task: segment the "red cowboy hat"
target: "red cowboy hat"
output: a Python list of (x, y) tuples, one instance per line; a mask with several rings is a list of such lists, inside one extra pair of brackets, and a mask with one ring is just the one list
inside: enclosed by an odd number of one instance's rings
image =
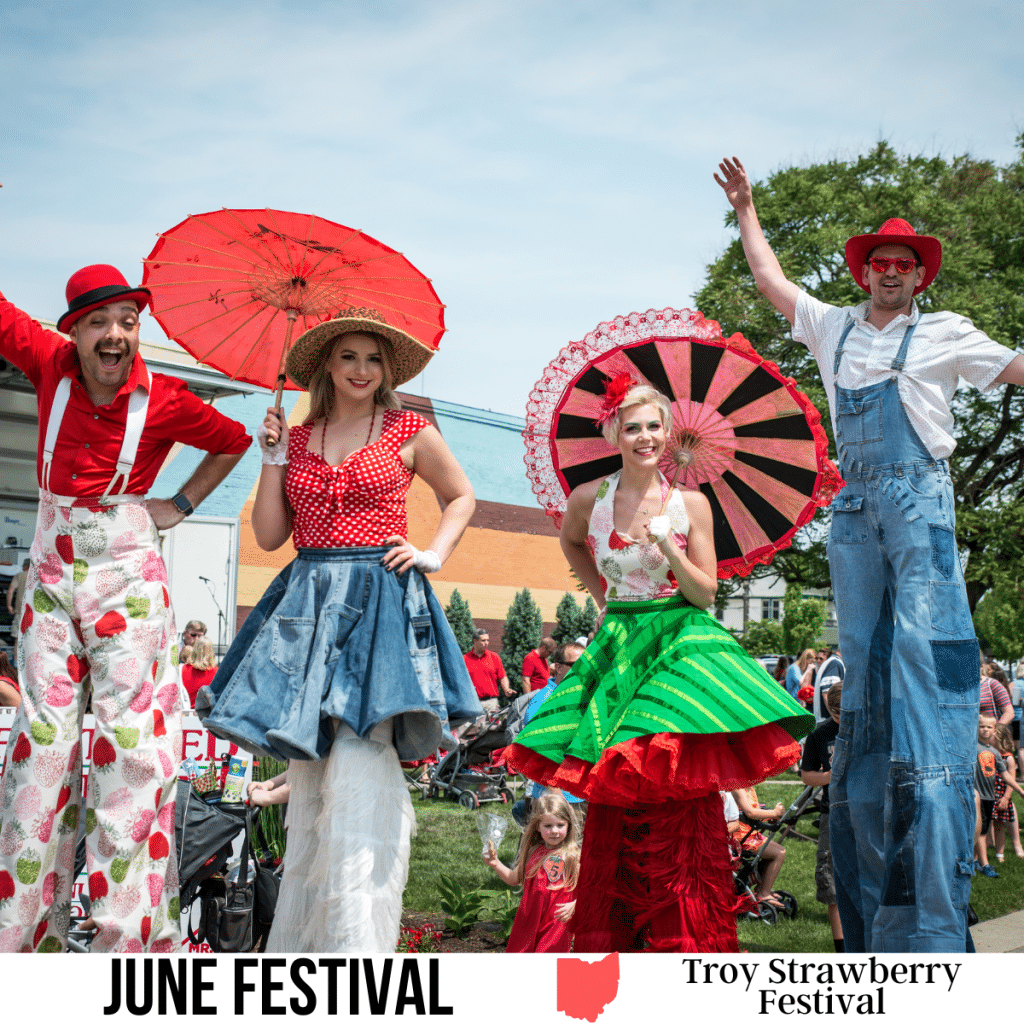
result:
[(908, 246), (916, 252), (926, 272), (923, 281), (914, 291), (915, 295), (926, 289), (938, 273), (942, 260), (942, 245), (936, 237), (918, 235), (908, 221), (898, 218), (891, 218), (882, 224), (877, 233), (852, 236), (846, 244), (845, 253), (849, 268), (856, 282), (866, 291), (870, 290), (861, 276), (871, 250), (880, 245), (895, 244)]
[(98, 264), (82, 268), (69, 278), (66, 288), (67, 312), (61, 316), (56, 325), (59, 331), (66, 333), (79, 318), (92, 310), (108, 304), (117, 299), (134, 300), (140, 311), (149, 305), (151, 294), (148, 288), (129, 286), (123, 275), (114, 266)]

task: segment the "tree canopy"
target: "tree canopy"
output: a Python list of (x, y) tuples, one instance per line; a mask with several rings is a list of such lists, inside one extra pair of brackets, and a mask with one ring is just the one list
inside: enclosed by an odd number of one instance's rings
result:
[(457, 642), (464, 655), (471, 649), (474, 629), (474, 624), (468, 603), (462, 597), (457, 588), (452, 591), (449, 604), (444, 608), (444, 612)]
[[(1017, 160), (1004, 167), (967, 155), (953, 158), (899, 155), (887, 141), (857, 158), (782, 169), (752, 187), (759, 219), (786, 275), (820, 300), (837, 305), (854, 305), (866, 298), (847, 268), (843, 251), (849, 236), (873, 232), (889, 217), (903, 217), (920, 233), (938, 237), (943, 245), (943, 265), (933, 284), (916, 298), (922, 312), (952, 310), (966, 316), (992, 338), (1013, 349), (1024, 341), (1024, 134), (1019, 136)], [(972, 609), (985, 591), (1006, 579), (1006, 572), (1024, 556), (1024, 389), (1010, 386), (982, 393), (968, 386), (957, 393), (953, 406), (957, 447), (950, 460), (957, 503), (957, 541), (968, 562), (965, 571)], [(804, 347), (793, 342), (789, 323), (759, 294), (737, 238), (707, 271), (707, 280), (693, 300), (706, 317), (719, 321), (725, 334), (739, 330), (762, 356), (778, 364), (813, 399), (835, 449), (826, 397), (813, 359)], [(777, 555), (773, 566), (787, 581), (818, 587), (829, 585), (823, 530), (817, 524), (802, 532), (793, 548)], [(736, 226), (736, 215), (730, 209), (725, 223)]]
[(816, 647), (820, 644), (827, 611), (825, 602), (819, 598), (804, 598), (800, 584), (789, 583), (784, 596), (782, 625), (783, 645), (782, 650), (797, 654), (809, 647)]
[(556, 608), (556, 624), (551, 633), (552, 638), (558, 643), (562, 643), (574, 640), (580, 635), (581, 623), (581, 610), (574, 596), (566, 592)]
[(516, 593), (512, 604), (509, 608), (504, 626), (501, 657), (510, 686), (515, 690), (522, 692), (522, 664), (527, 654), (539, 645), (541, 639), (543, 624), (542, 613), (527, 588)]

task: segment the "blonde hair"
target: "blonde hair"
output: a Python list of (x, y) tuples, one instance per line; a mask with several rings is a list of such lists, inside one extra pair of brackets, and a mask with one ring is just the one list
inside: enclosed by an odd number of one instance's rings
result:
[(178, 659), (180, 665), (190, 664), (193, 653), (193, 645), (184, 644), (180, 649)]
[(382, 363), (383, 379), (374, 396), (375, 404), (385, 409), (401, 410), (401, 405), (393, 390), (392, 382), (394, 378), (393, 369), (395, 361), (393, 344), (386, 336), (361, 328), (356, 330), (342, 332), (334, 336), (322, 346), (318, 366), (309, 379), (310, 411), (306, 423), (329, 416), (333, 410), (335, 398), (335, 388), (328, 366), (336, 352), (346, 337), (353, 334), (364, 334), (372, 336), (378, 348)]
[(997, 748), (1001, 754), (1006, 754), (1013, 755), (1016, 751), (1016, 746), (1009, 728), (1005, 723), (997, 723), (995, 727), (996, 743)]
[(531, 857), (538, 848), (546, 848), (540, 833), (541, 820), (548, 815), (556, 816), (568, 824), (567, 836), (556, 850), (562, 854), (564, 863), (564, 889), (568, 891), (576, 887), (579, 869), (579, 855), (578, 824), (575, 813), (560, 792), (549, 789), (541, 796), (533, 800), (530, 818), (521, 840), (516, 869), (520, 884), (535, 876), (543, 863), (544, 857), (534, 858), (531, 864)]
[(211, 642), (203, 638), (198, 638), (193, 645), (190, 663), (193, 668), (200, 671), (204, 671), (216, 666), (216, 660), (214, 648)]
[(666, 433), (670, 433), (673, 425), (671, 403), (665, 395), (651, 385), (640, 384), (631, 388), (626, 394), (616, 414), (601, 426), (602, 435), (609, 444), (616, 445), (624, 414), (627, 410), (641, 405), (652, 404), (658, 408), (660, 418)]
[(814, 649), (809, 648), (804, 650), (797, 660), (797, 666), (801, 672), (805, 672), (810, 661), (816, 657), (816, 653)]

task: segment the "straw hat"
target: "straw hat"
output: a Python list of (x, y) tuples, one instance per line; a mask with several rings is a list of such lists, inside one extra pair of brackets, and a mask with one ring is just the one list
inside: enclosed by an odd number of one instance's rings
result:
[(389, 339), (394, 349), (391, 387), (396, 388), (410, 380), (420, 372), (435, 353), (433, 349), (403, 331), (390, 325), (384, 315), (371, 307), (352, 307), (340, 313), (336, 318), (318, 325), (305, 332), (296, 340), (287, 357), (286, 372), (290, 379), (304, 389), (308, 389), (309, 380), (322, 361), (323, 348), (338, 335), (355, 332), (363, 332), (381, 335)]
[(867, 292), (871, 290), (861, 275), (871, 250), (878, 246), (886, 244), (897, 244), (909, 247), (915, 251), (926, 271), (923, 281), (914, 291), (915, 296), (926, 289), (934, 279), (942, 263), (942, 243), (935, 237), (918, 235), (912, 225), (900, 218), (891, 218), (882, 224), (877, 233), (852, 236), (846, 244), (845, 253), (850, 271), (858, 285)]

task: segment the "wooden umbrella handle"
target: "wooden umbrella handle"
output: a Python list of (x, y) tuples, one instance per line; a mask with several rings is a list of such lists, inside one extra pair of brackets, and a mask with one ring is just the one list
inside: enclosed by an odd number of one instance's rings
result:
[[(298, 311), (290, 308), (287, 312), (288, 323), (285, 340), (280, 358), (277, 379), (277, 386), (274, 406), (279, 417), (283, 422), (284, 418), (282, 404), (283, 392), (286, 379), (285, 368), (291, 345), (291, 340)], [(266, 443), (268, 448), (272, 448), (277, 445), (279, 437), (269, 433)]]
[(675, 488), (682, 467), (681, 463), (677, 463), (675, 473), (673, 477), (672, 482), (664, 500), (658, 516), (664, 516), (673, 491)]

